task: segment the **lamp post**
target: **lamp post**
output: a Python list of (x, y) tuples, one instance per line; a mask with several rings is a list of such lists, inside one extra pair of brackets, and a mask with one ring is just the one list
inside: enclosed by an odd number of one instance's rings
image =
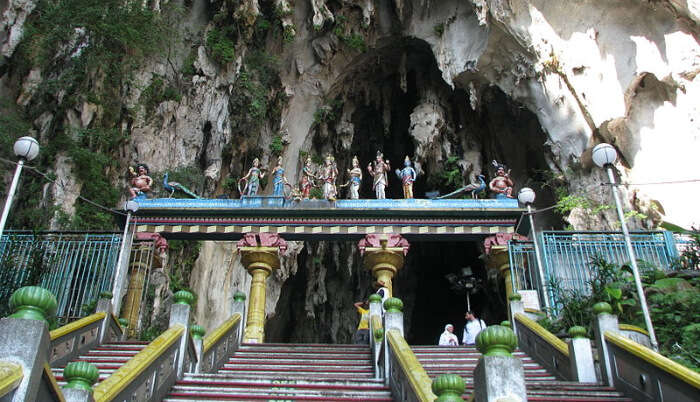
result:
[(24, 165), (25, 161), (31, 161), (38, 156), (39, 150), (39, 145), (36, 139), (26, 136), (18, 139), (14, 144), (13, 149), (15, 154), (19, 159), (11, 184), (0, 220), (0, 239), (2, 239), (3, 232), (16, 189), (22, 169)]
[(531, 228), (536, 260), (537, 266), (538, 279), (541, 285), (542, 296), (546, 313), (548, 317), (550, 313), (550, 307), (549, 298), (543, 267), (534, 221), (534, 217), (531, 206), (535, 199), (535, 192), (531, 188), (525, 187), (518, 192), (518, 200), (521, 204), (525, 204), (527, 208), (529, 220)]
[(130, 222), (132, 213), (135, 213), (139, 208), (137, 201), (130, 200), (125, 203), (124, 208), (127, 214), (116, 267), (112, 291), (113, 296), (112, 300), (113, 312), (118, 317), (121, 306), (121, 300), (123, 295), (126, 282), (126, 276), (128, 265), (128, 257), (125, 257), (128, 232)]
[(658, 351), (658, 344), (653, 327), (645, 295), (643, 289), (635, 254), (631, 242), (629, 233), (624, 216), (613, 171), (613, 164), (617, 158), (617, 153), (614, 147), (606, 143), (601, 143), (594, 147), (592, 154), (592, 158), (595, 164), (600, 167), (606, 169), (608, 177), (610, 181), (618, 215), (633, 273), (635, 283), (643, 314), (651, 345), (653, 350)]

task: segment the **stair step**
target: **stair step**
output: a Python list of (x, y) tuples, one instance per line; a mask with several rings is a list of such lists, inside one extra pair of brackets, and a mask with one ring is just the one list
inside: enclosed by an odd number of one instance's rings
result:
[[(275, 359), (265, 358), (252, 358), (254, 357), (240, 358), (238, 355), (228, 360), (227, 364), (256, 365), (262, 364), (267, 365), (271, 364), (288, 366), (301, 365), (307, 367), (310, 363), (307, 359), (285, 358), (279, 358)], [(323, 366), (328, 365), (333, 365), (356, 366), (360, 365), (365, 366), (372, 364), (368, 363), (369, 359), (334, 359), (318, 358), (313, 361), (313, 365)]]
[[(276, 371), (270, 370), (243, 370), (240, 372), (250, 375), (269, 377), (272, 376), (284, 378), (310, 378), (329, 379), (348, 378), (369, 379), (373, 378), (374, 374), (373, 372), (354, 372), (350, 371), (340, 372), (316, 371), (303, 371), (299, 370), (293, 371), (286, 371), (280, 370)], [(221, 369), (218, 373), (236, 373), (236, 370)]]
[(307, 386), (312, 387), (348, 387), (360, 389), (361, 388), (381, 388), (385, 387), (383, 379), (359, 379), (355, 378), (339, 379), (323, 379), (319, 378), (307, 379), (302, 378), (291, 380), (286, 377), (258, 376), (250, 375), (210, 374), (201, 373), (197, 374), (189, 374), (188, 372), (180, 382), (190, 384), (200, 383), (217, 384), (254, 384), (258, 385), (263, 384), (294, 384), (294, 386), (301, 387)]
[(220, 394), (216, 393), (208, 394), (201, 393), (195, 395), (170, 393), (163, 401), (167, 402), (172, 401), (204, 401), (208, 400), (225, 401), (239, 401), (264, 400), (272, 402), (279, 400), (286, 402), (289, 401), (304, 401), (308, 400), (313, 401), (338, 402), (352, 401), (379, 402), (390, 402), (394, 399), (390, 396), (379, 398), (365, 398), (361, 395), (350, 395), (341, 397), (315, 396), (306, 396), (284, 395), (271, 394), (265, 395), (251, 395), (246, 393), (242, 394)]
[(203, 385), (183, 385), (177, 384), (171, 388), (170, 393), (188, 393), (196, 395), (203, 393), (247, 394), (252, 395), (268, 395), (273, 394), (299, 396), (345, 396), (352, 394), (368, 398), (375, 397), (386, 397), (391, 395), (390, 390), (386, 388), (378, 390), (368, 389), (334, 388), (320, 387), (316, 388), (300, 387), (296, 387), (291, 384), (286, 384), (251, 386), (241, 386)]
[(269, 352), (255, 352), (239, 350), (235, 352), (234, 358), (291, 358), (309, 360), (315, 360), (320, 358), (325, 359), (351, 360), (352, 359), (368, 359), (373, 355), (368, 351), (361, 353), (327, 353), (319, 354), (303, 352), (289, 352), (285, 353)]

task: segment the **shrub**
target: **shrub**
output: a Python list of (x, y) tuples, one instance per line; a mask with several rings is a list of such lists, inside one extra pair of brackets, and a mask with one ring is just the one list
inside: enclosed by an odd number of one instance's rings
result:
[(233, 28), (232, 27), (222, 28), (215, 27), (208, 32), (206, 40), (206, 47), (213, 59), (221, 65), (224, 65), (233, 62), (235, 59), (235, 44), (233, 40), (229, 38), (229, 32), (231, 32)]

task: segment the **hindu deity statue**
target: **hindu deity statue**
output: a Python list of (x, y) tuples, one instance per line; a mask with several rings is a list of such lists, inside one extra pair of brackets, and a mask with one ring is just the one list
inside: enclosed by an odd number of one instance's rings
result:
[(153, 179), (149, 175), (149, 167), (145, 164), (137, 164), (136, 169), (130, 166), (129, 169), (130, 183), (131, 187), (129, 189), (130, 199), (141, 198), (146, 198), (146, 193), (150, 192), (153, 184)]
[(385, 188), (388, 184), (388, 178), (386, 172), (390, 170), (389, 160), (384, 160), (381, 151), (377, 151), (376, 159), (373, 166), (371, 162), (367, 167), (369, 174), (373, 176), (373, 187), (377, 199), (385, 199)]
[(301, 195), (303, 199), (310, 199), (310, 192), (314, 185), (315, 173), (313, 167), (311, 158), (307, 157), (302, 173), (300, 181), (300, 185)]
[(282, 166), (282, 158), (279, 156), (276, 167), (272, 170), (273, 180), (273, 196), (284, 196), (284, 186), (289, 184), (284, 174), (286, 170)]
[(405, 156), (404, 167), (402, 170), (396, 169), (395, 173), (402, 181), (404, 197), (405, 199), (413, 198), (413, 184), (415, 180), (417, 175), (415, 170), (411, 165), (411, 161), (409, 156)]
[(510, 169), (506, 171), (506, 166), (497, 162), (495, 160), (491, 162), (495, 168), (496, 166), (496, 176), (490, 181), (489, 186), (490, 190), (496, 194), (496, 198), (514, 198), (512, 195), (513, 186), (513, 182), (510, 176)]
[(348, 199), (359, 199), (359, 190), (362, 180), (362, 171), (357, 156), (354, 156), (352, 160), (352, 169), (348, 169), (347, 171), (350, 177), (348, 184), (349, 184), (349, 188)]
[[(265, 175), (265, 169), (260, 169), (260, 162), (258, 158), (253, 159), (253, 165), (245, 176), (239, 180), (239, 190), (241, 193), (241, 195), (254, 196), (258, 193), (260, 185), (260, 181)], [(246, 184), (242, 190), (240, 188), (240, 182), (245, 180)]]
[(323, 194), (326, 199), (333, 201), (336, 199), (337, 192), (336, 187), (336, 180), (338, 173), (334, 158), (332, 155), (328, 154), (325, 159), (324, 165), (321, 169), (321, 171), (317, 178), (323, 182)]

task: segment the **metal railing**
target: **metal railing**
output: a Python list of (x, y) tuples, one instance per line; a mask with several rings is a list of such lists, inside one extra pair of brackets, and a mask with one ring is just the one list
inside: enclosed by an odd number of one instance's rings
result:
[[(543, 231), (537, 236), (540, 242), (546, 283), (554, 281), (558, 284), (557, 289), (548, 288), (550, 297), (550, 305), (556, 307), (557, 291), (575, 290), (585, 293), (590, 290), (589, 282), (592, 278), (593, 269), (591, 261), (599, 257), (611, 263), (621, 265), (629, 263), (622, 232), (583, 232)], [(677, 241), (671, 232), (663, 231), (659, 232), (634, 232), (630, 234), (633, 247), (638, 260), (644, 261), (644, 265), (662, 270), (672, 270), (678, 257)], [(527, 290), (542, 289), (541, 284), (537, 283), (537, 266), (532, 242), (509, 241), (509, 252), (513, 290)]]
[(22, 286), (29, 285), (40, 285), (56, 295), (58, 303), (57, 316), (61, 321), (66, 322), (92, 312), (92, 303), (96, 301), (100, 292), (111, 290), (113, 271), (118, 255), (121, 238), (120, 233), (48, 232), (34, 234), (26, 232), (8, 232), (0, 238), (0, 305), (5, 307), (13, 291)]

